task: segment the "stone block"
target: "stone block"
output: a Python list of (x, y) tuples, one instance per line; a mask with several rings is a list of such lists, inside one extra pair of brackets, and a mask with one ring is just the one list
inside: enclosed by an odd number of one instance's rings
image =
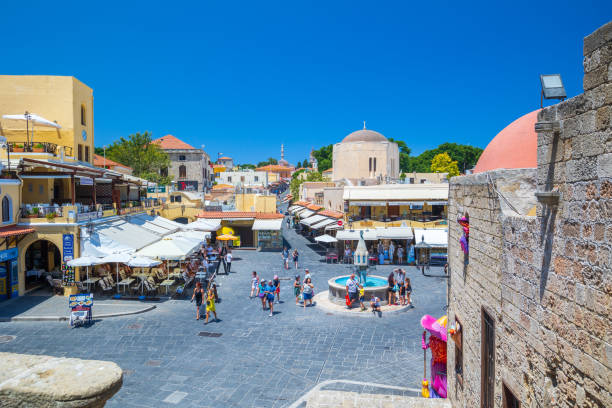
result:
[(608, 66), (602, 65), (585, 74), (583, 80), (583, 87), (585, 91), (592, 89), (598, 86), (607, 82), (608, 80)]
[(604, 25), (600, 27), (592, 33), (584, 38), (583, 47), (583, 56), (587, 56), (594, 52), (597, 49), (612, 41), (612, 22), (609, 22)]
[[(611, 110), (609, 106), (604, 106), (597, 109), (596, 114), (596, 129), (599, 131), (603, 131), (609, 128), (610, 124), (610, 118)], [(607, 138), (606, 136), (603, 140), (605, 141)]]
[[(566, 165), (566, 180), (569, 182), (592, 180), (597, 178), (600, 160), (601, 156), (599, 157), (586, 157), (581, 159), (568, 161)], [(612, 156), (611, 154), (610, 160), (612, 160)], [(612, 161), (608, 165), (612, 165)]]
[(601, 154), (597, 159), (597, 176), (600, 178), (608, 178), (612, 177), (612, 153)]
[(585, 73), (590, 72), (597, 68), (601, 66), (607, 66), (612, 59), (612, 43), (607, 43), (596, 49), (591, 53), (583, 57), (583, 65)]

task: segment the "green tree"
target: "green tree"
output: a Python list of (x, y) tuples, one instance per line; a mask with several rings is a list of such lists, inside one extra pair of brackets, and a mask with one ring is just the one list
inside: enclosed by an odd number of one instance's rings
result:
[(247, 163), (243, 164), (239, 164), (237, 167), (241, 169), (254, 169), (257, 167), (253, 164), (250, 164)]
[(302, 169), (293, 173), (291, 182), (290, 183), (290, 189), (291, 193), (296, 200), (299, 195), (299, 191), (301, 184), (305, 181), (323, 181), (323, 177), (321, 172), (315, 171), (309, 171), (305, 179), (305, 180), (298, 176), (307, 170)]
[(457, 165), (457, 161), (453, 161), (449, 155), (449, 154), (445, 152), (436, 155), (432, 160), (430, 167), (431, 171), (435, 173), (448, 173), (447, 179), (448, 178), (459, 175), (459, 170)]
[[(333, 159), (333, 146), (332, 144), (324, 146), (319, 149), (312, 152), (313, 155), (317, 161), (319, 171), (323, 171), (327, 170), (332, 167)], [(305, 168), (309, 163), (306, 161)]]
[(261, 167), (272, 164), (273, 165), (279, 164), (278, 163), (278, 161), (274, 158), (270, 157), (272, 158), (268, 158), (266, 161), (262, 161), (257, 164), (257, 167)]
[(104, 155), (104, 151), (103, 147), (94, 147), (94, 153), (98, 155), (102, 156)]
[[(406, 169), (402, 168), (402, 171), (409, 172), (429, 172), (431, 167), (431, 162), (435, 156), (441, 153), (448, 153), (452, 160), (456, 160), (460, 172), (465, 173), (465, 169), (470, 169), (474, 167), (483, 151), (481, 148), (453, 143), (444, 143), (433, 149), (427, 150), (418, 156), (409, 156)], [(400, 157), (400, 166), (402, 165), (402, 161)]]
[(106, 156), (110, 159), (131, 167), (133, 170), (133, 175), (145, 179), (161, 184), (169, 184), (172, 179), (168, 176), (162, 176), (161, 171), (168, 168), (170, 164), (169, 156), (155, 144), (152, 143), (151, 133), (145, 131), (144, 133), (138, 132), (130, 135), (126, 138), (122, 137), (117, 141), (112, 143), (106, 150)]

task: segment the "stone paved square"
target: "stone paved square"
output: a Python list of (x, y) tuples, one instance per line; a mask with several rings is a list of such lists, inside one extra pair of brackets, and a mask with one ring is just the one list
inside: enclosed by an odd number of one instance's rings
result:
[[(170, 402), (183, 397), (177, 405), (184, 407), (287, 407), (319, 383), (331, 380), (341, 380), (397, 386), (419, 390), (423, 367), (423, 353), (420, 346), (422, 329), (419, 322), (422, 314), (445, 315), (447, 279), (438, 277), (423, 277), (415, 267), (405, 267), (412, 281), (414, 308), (378, 317), (366, 312), (367, 317), (330, 314), (318, 307), (296, 307), (292, 295), (292, 280), (297, 270), (283, 270), (280, 253), (235, 250), (231, 275), (218, 277), (220, 301), (217, 306), (220, 322), (195, 321), (195, 308), (188, 298), (159, 302), (154, 310), (138, 315), (101, 319), (90, 327), (70, 329), (66, 322), (0, 322), (0, 335), (17, 336), (14, 340), (0, 344), (0, 351), (115, 361), (126, 371), (123, 388), (108, 402), (107, 407), (152, 407), (175, 406)], [(333, 276), (349, 273), (343, 264), (327, 264), (311, 248), (312, 244), (293, 231), (283, 230), (286, 241), (300, 251), (300, 273), (303, 277), (305, 266), (311, 270), (316, 291), (327, 291), (327, 280)], [(259, 299), (250, 299), (250, 274), (254, 269), (266, 280), (277, 274), (281, 277), (281, 304), (275, 306), (275, 315), (271, 317), (261, 310)], [(366, 384), (347, 388), (352, 391), (356, 387), (362, 392), (372, 392), (377, 389)], [(395, 267), (383, 266), (376, 271), (377, 275), (386, 276)], [(202, 331), (222, 333), (221, 337), (205, 337), (197, 335)], [(443, 275), (441, 268), (431, 268), (431, 275)]]

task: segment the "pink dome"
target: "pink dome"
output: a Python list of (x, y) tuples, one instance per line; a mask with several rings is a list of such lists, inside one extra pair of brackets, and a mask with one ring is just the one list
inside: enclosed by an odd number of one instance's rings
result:
[(535, 131), (535, 126), (539, 109), (517, 119), (506, 127), (491, 141), (483, 152), (473, 170), (474, 173), (478, 173), (496, 169), (509, 168), (533, 168), (537, 167), (537, 134)]

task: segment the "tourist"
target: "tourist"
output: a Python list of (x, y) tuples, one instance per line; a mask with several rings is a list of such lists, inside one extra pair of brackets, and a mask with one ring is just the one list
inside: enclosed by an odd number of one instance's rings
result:
[(283, 264), (286, 270), (287, 269), (288, 271), (289, 267), (289, 251), (286, 246), (281, 253), (281, 255), (283, 259)]
[(310, 272), (308, 268), (305, 269), (305, 274), (304, 281), (308, 278), (312, 279)]
[(307, 301), (309, 301), (311, 306), (313, 305), (312, 300), (314, 292), (314, 286), (311, 281), (310, 277), (304, 279), (304, 283), (302, 289), (303, 302), (304, 308), (307, 306)]
[(280, 280), (278, 276), (279, 275), (275, 275), (273, 280), (273, 284), (275, 288), (275, 290), (274, 292), (276, 296), (276, 303), (279, 304), (280, 304)]
[(268, 281), (268, 283), (265, 288), (265, 292), (267, 302), (270, 312), (269, 316), (272, 317), (273, 315), (274, 299), (275, 287), (273, 281)]
[(373, 296), (371, 299), (370, 304), (372, 312), (380, 312), (382, 311), (381, 308), (380, 298)]
[(251, 299), (254, 295), (258, 297), (259, 291), (259, 279), (256, 271), (253, 271), (252, 274), (251, 290), (250, 297)]
[(395, 293), (399, 297), (399, 301), (400, 305), (405, 305), (405, 295), (406, 291), (405, 282), (405, 273), (402, 268), (400, 269), (396, 277), (396, 284), (398, 287), (398, 292)]
[(227, 267), (227, 273), (229, 274), (231, 270), (232, 254), (231, 249), (228, 249), (228, 250), (225, 256), (225, 260)]
[(211, 244), (209, 242), (208, 245), (206, 248), (206, 253), (209, 258), (211, 256), (213, 252), (213, 248)]
[(405, 271), (401, 268), (396, 268), (398, 269), (394, 269), (394, 275), (395, 281), (397, 285), (403, 285), (406, 275)]
[(299, 303), (299, 299), (301, 292), (301, 288), (300, 275), (296, 275), (295, 278), (294, 284), (293, 284), (295, 299), (296, 305), (300, 304)]
[(266, 298), (265, 294), (266, 286), (266, 280), (262, 279), (259, 284), (258, 295), (260, 298), (262, 305), (262, 310), (265, 311), (266, 309)]
[(295, 269), (298, 269), (298, 264), (299, 254), (297, 248), (295, 248), (292, 254), (293, 260), (295, 267)]
[(200, 308), (202, 304), (203, 297), (204, 291), (200, 282), (196, 282), (196, 286), (192, 295), (191, 303), (195, 300), (196, 304), (196, 320), (200, 320)]
[(359, 299), (361, 310), (361, 311), (365, 311), (366, 309), (365, 304), (364, 306), (365, 291), (364, 286), (361, 284), (359, 284)]
[(382, 244), (383, 243), (379, 243), (377, 250), (378, 260), (379, 265), (384, 265), (385, 256), (384, 253), (384, 248)]
[(389, 248), (389, 255), (390, 263), (393, 264), (394, 264), (395, 246), (393, 242), (394, 241), (390, 241)]
[(398, 264), (401, 265), (403, 264), (404, 251), (402, 246), (400, 245), (399, 244), (397, 251)]
[(353, 301), (358, 300), (359, 296), (359, 286), (356, 280), (355, 279), (355, 275), (356, 274), (352, 273), (346, 283), (346, 289), (348, 297), (347, 304), (346, 308), (349, 309), (351, 308)]
[(391, 272), (388, 277), (388, 304), (391, 305), (394, 303), (395, 291), (394, 293), (395, 285), (394, 273), (392, 272)]
[(412, 306), (411, 299), (411, 291), (412, 293), (411, 283), (409, 278), (406, 278), (404, 288), (405, 286), (406, 305), (408, 305)]
[(343, 262), (346, 264), (347, 264), (351, 263), (352, 253), (351, 248), (347, 246), (344, 252), (344, 258)]
[(215, 305), (215, 301), (217, 297), (216, 290), (212, 288), (215, 286), (213, 283), (213, 287), (212, 287), (208, 290), (208, 294), (206, 304), (206, 319), (205, 324), (207, 324), (209, 319), (210, 312), (212, 312), (213, 313), (215, 317), (215, 321), (218, 321), (218, 317), (217, 317)]

